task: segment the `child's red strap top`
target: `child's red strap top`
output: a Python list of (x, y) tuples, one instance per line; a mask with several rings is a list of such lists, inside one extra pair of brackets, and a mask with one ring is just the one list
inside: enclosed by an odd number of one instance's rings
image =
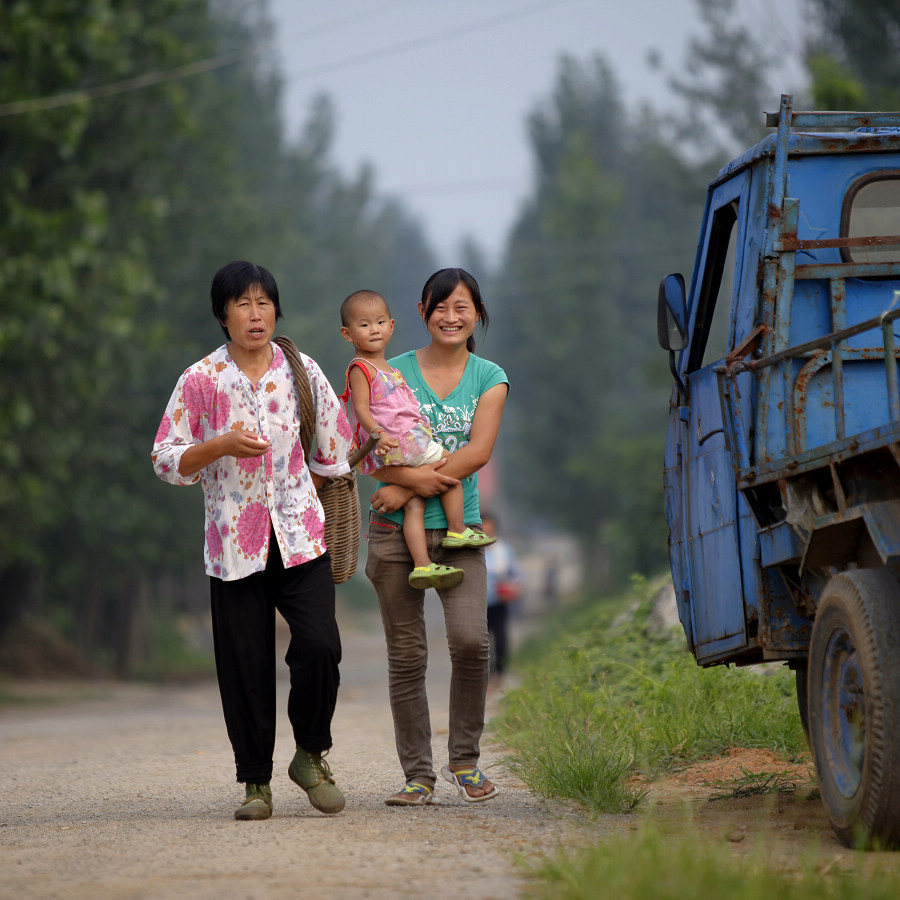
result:
[(368, 365), (360, 358), (354, 358), (348, 366), (345, 376), (345, 391), (338, 397), (345, 403), (349, 403), (350, 399), (350, 394), (349, 375), (351, 370), (354, 366), (363, 370), (370, 388), (372, 380), (368, 370)]
[[(368, 364), (360, 358), (354, 358), (348, 366), (345, 375), (345, 391), (340, 395), (339, 399), (349, 407), (350, 403), (350, 394), (349, 375), (352, 368), (357, 367), (363, 370), (370, 390), (371, 388), (372, 379), (368, 369)], [(360, 425), (357, 421), (356, 429), (353, 438), (353, 445), (356, 450), (364, 444), (360, 437)]]

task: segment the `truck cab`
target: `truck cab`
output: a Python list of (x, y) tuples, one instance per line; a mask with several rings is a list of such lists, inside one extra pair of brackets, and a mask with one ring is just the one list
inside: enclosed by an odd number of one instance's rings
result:
[(679, 273), (661, 279), (658, 307), (659, 342), (669, 353), (673, 382), (664, 466), (665, 511), (670, 529), (669, 554), (679, 613), (689, 647), (701, 666), (783, 661), (796, 671), (798, 703), (814, 757), (823, 800), (836, 833), (846, 844), (900, 845), (900, 733), (900, 407), (896, 339), (900, 314), (900, 114), (797, 112), (787, 94), (766, 122), (777, 130), (723, 168), (709, 187), (690, 283)]

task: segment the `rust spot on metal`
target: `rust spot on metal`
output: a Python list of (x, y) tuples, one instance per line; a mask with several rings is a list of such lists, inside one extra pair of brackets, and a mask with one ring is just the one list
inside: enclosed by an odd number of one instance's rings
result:
[(758, 349), (761, 344), (762, 339), (768, 334), (770, 329), (765, 324), (761, 324), (755, 327), (746, 338), (731, 351), (726, 358), (726, 366), (730, 367)]
[(853, 237), (818, 239), (806, 239), (802, 240), (786, 235), (781, 238), (781, 250), (786, 251), (873, 246), (900, 244), (900, 235), (889, 235), (862, 237)]

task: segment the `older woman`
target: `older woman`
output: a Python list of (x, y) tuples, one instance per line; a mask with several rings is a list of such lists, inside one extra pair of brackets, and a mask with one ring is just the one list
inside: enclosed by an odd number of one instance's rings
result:
[(338, 691), (341, 644), (335, 617), (335, 597), (330, 560), (324, 540), (324, 513), (316, 492), (325, 477), (346, 473), (351, 431), (340, 403), (317, 363), (302, 355), (314, 399), (317, 454), (307, 461), (300, 440), (300, 406), (291, 368), (272, 336), (281, 313), (277, 285), (266, 268), (238, 260), (217, 271), (211, 286), (212, 310), (228, 341), (186, 370), (179, 379), (160, 424), (152, 454), (154, 468), (160, 478), (175, 485), (202, 484), (205, 500), (205, 568), (209, 576), (216, 666), (227, 731), (235, 754), (237, 781), (245, 784), (245, 800), (234, 813), (237, 820), (268, 819), (272, 812), (271, 781), (276, 728), (275, 609), (283, 615), (292, 634), (286, 658), (292, 680), (287, 710), (297, 748), (287, 774), (305, 791), (314, 808), (326, 813), (340, 812), (345, 801), (324, 758), (332, 743), (330, 728)]

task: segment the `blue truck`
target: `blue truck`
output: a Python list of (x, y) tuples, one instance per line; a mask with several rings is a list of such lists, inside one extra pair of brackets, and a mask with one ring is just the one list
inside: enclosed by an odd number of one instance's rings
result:
[(849, 847), (900, 847), (900, 384), (897, 367), (900, 308), (900, 113), (794, 111), (792, 96), (783, 95), (778, 112), (768, 113), (765, 122), (776, 130), (723, 168), (709, 187), (690, 285), (679, 273), (661, 279), (658, 302), (658, 338), (669, 354), (673, 386), (664, 467), (665, 510), (669, 526), (669, 557), (680, 617), (690, 649), (701, 666), (782, 662), (794, 670), (799, 711), (813, 755), (822, 800), (836, 835)]

